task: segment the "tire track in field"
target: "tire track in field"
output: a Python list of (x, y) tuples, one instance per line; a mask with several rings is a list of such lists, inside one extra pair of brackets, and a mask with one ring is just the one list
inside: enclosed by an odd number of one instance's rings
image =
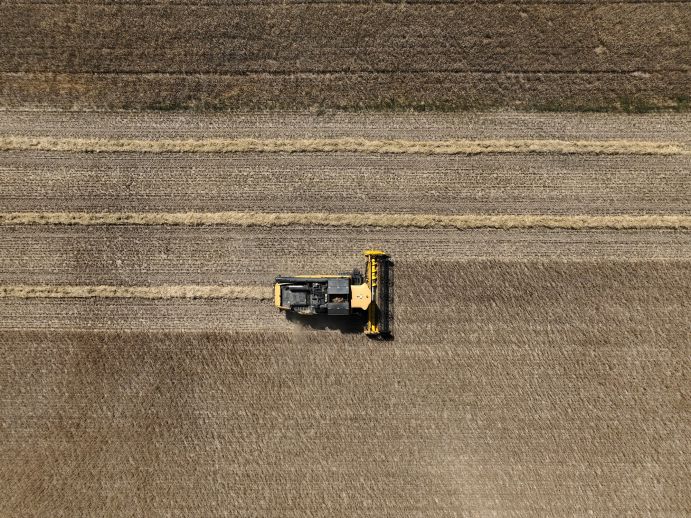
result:
[(0, 225), (163, 225), (186, 226), (223, 225), (247, 227), (261, 226), (266, 227), (311, 225), (333, 227), (427, 228), (454, 228), (459, 230), (485, 228), (508, 229), (520, 229), (539, 228), (580, 230), (599, 229), (691, 229), (691, 216), (681, 215), (610, 215), (604, 216), (582, 215), (571, 216), (549, 215), (473, 215), (342, 213), (307, 212), (303, 213), (217, 212), (115, 212), (101, 213), (79, 212), (0, 212)]
[(157, 153), (173, 152), (186, 153), (243, 153), (252, 152), (275, 153), (322, 153), (345, 152), (389, 154), (435, 154), (439, 155), (501, 153), (610, 154), (661, 155), (691, 155), (691, 151), (679, 143), (624, 140), (599, 140), (515, 139), (459, 139), (434, 141), (416, 140), (373, 140), (362, 138), (270, 139), (239, 138), (193, 139), (163, 139), (157, 140), (37, 137), (17, 136), (0, 136), (0, 150), (7, 151), (31, 150), (65, 152), (134, 152)]

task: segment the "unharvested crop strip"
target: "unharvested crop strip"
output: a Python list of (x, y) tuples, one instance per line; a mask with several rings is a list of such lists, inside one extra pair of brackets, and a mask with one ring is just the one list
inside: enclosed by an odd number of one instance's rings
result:
[(130, 152), (153, 153), (175, 152), (184, 153), (275, 153), (342, 152), (392, 154), (417, 154), (440, 155), (499, 153), (609, 154), (662, 155), (691, 155), (691, 151), (681, 144), (673, 142), (657, 142), (622, 140), (583, 141), (519, 139), (475, 140), (466, 139), (431, 141), (397, 140), (370, 140), (362, 138), (298, 139), (206, 139), (202, 140), (176, 139), (145, 140), (139, 139), (110, 139), (0, 136), (0, 151), (21, 151), (30, 150), (64, 152)]
[(581, 230), (594, 229), (691, 229), (691, 215), (610, 215), (606, 216), (580, 215), (567, 216), (559, 215), (473, 215), (338, 213), (309, 212), (305, 213), (211, 212), (166, 213), (162, 212), (118, 212), (100, 213), (78, 212), (0, 212), (0, 225), (160, 225), (183, 226), (226, 225), (245, 227), (265, 226), (272, 227), (306, 225), (336, 227), (435, 228), (475, 229), (480, 228), (513, 229), (545, 228)]
[(241, 299), (264, 300), (270, 299), (272, 295), (269, 289), (259, 286), (210, 286), (188, 285), (156, 286), (56, 286), (45, 285), (14, 285), (10, 286), (0, 286), (0, 298), (124, 298), (169, 299), (177, 298), (190, 299)]

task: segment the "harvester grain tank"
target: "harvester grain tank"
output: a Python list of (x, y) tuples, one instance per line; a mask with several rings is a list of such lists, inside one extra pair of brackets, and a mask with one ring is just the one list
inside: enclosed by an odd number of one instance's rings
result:
[(386, 253), (380, 250), (367, 250), (363, 252), (367, 262), (364, 276), (358, 269), (349, 274), (333, 275), (311, 275), (279, 276), (275, 278), (274, 291), (275, 305), (281, 310), (306, 316), (323, 315), (337, 317), (345, 317), (365, 313), (367, 321), (363, 333), (376, 338), (382, 338), (390, 336), (390, 319), (391, 291), (390, 260)]

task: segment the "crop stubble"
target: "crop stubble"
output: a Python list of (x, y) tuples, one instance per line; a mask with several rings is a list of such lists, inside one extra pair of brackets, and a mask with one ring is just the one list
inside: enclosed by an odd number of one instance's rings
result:
[[(16, 224), (0, 226), (0, 285), (11, 285), (155, 287), (165, 285), (269, 286), (275, 273), (336, 272), (363, 265), (360, 249), (382, 246), (396, 259), (394, 342), (367, 342), (361, 335), (311, 329), (286, 320), (268, 301), (228, 299), (1, 299), (0, 420), (7, 432), (0, 446), (0, 511), (63, 514), (221, 514), (231, 508), (239, 515), (404, 515), (452, 512), (516, 514), (688, 514), (688, 459), (691, 452), (686, 426), (691, 316), (691, 232), (678, 230), (436, 229), (326, 228), (306, 225), (271, 228)], [(400, 159), (389, 166), (349, 154), (233, 158), (130, 154), (94, 155), (4, 151), (2, 211), (62, 209), (74, 181), (92, 185), (75, 187), (72, 203), (81, 210), (93, 210), (114, 191), (122, 194), (107, 210), (126, 207), (150, 211), (174, 209), (212, 173), (220, 186), (261, 170), (268, 190), (256, 200), (268, 212), (285, 212), (288, 201), (302, 200), (283, 177), (288, 169), (300, 168), (298, 183), (332, 166), (331, 179), (373, 165), (366, 173), (381, 178), (381, 168), (401, 169), (413, 189), (428, 185), (439, 163), (442, 178), (473, 170), (447, 197), (449, 214), (466, 212), (465, 200), (478, 196), (480, 208), (498, 198), (497, 213), (509, 214), (520, 184), (535, 200), (520, 206), (541, 215), (557, 204), (565, 214), (630, 214), (626, 207), (637, 203), (641, 214), (687, 214), (688, 157), (504, 156)], [(532, 137), (585, 139), (614, 138), (684, 142), (686, 118), (644, 117), (629, 118), (516, 116), (514, 126), (484, 115), (457, 118), (442, 116), (444, 131), (411, 128), (415, 121), (433, 123), (433, 118), (392, 117), (389, 128), (375, 115), (360, 127), (373, 138), (414, 138), (421, 131), (442, 139), (462, 137), (464, 131), (501, 139), (523, 127)], [(124, 130), (112, 113), (101, 137), (203, 134), (207, 123), (224, 139), (229, 131), (214, 117), (123, 115)], [(246, 137), (281, 137), (298, 117), (241, 116)], [(45, 117), (56, 133), (89, 135), (89, 115), (55, 114)], [(400, 187), (380, 180), (381, 200), (369, 199), (362, 189), (354, 206), (367, 213), (390, 201)], [(39, 123), (20, 124), (12, 114), (0, 124), (4, 134), (41, 134)], [(320, 136), (355, 132), (357, 127), (317, 116)], [(222, 205), (222, 192), (191, 198), (203, 212)], [(62, 174), (54, 199), (39, 200), (51, 191), (47, 179), (57, 169)], [(311, 193), (329, 198), (338, 195), (316, 180)], [(609, 179), (607, 195), (597, 193), (598, 173)], [(243, 193), (228, 193), (227, 204), (241, 203)], [(217, 169), (188, 180), (213, 162)], [(516, 184), (503, 184), (516, 169)], [(392, 206), (406, 209), (405, 196)], [(620, 201), (608, 208), (607, 196)]]
[[(173, 514), (213, 514), (232, 507), (238, 514), (297, 515), (328, 509), (330, 514), (375, 516), (454, 511), (509, 514), (567, 513), (586, 508), (596, 513), (683, 514), (690, 508), (686, 459), (691, 449), (680, 404), (689, 387), (688, 331), (691, 270), (688, 261), (513, 262), (509, 261), (430, 262), (418, 260), (397, 265), (396, 342), (363, 342), (359, 335), (278, 328), (243, 333), (1, 332), (0, 388), (4, 394), (1, 419), (13, 423), (0, 447), (1, 510), (22, 507), (30, 513), (48, 505), (55, 514), (156, 512), (165, 506)], [(120, 488), (108, 500), (94, 497), (103, 486)], [(56, 486), (52, 474), (69, 470)]]
[(548, 113), (525, 113), (516, 111), (443, 113), (352, 113), (335, 111), (313, 112), (300, 111), (278, 112), (234, 112), (230, 114), (207, 112), (99, 112), (97, 116), (87, 112), (40, 111), (40, 116), (32, 110), (8, 110), (0, 119), (0, 132), (5, 136), (13, 135), (116, 139), (137, 138), (151, 140), (159, 139), (242, 138), (275, 139), (365, 138), (375, 140), (525, 139), (598, 140), (671, 141), (691, 145), (691, 136), (688, 131), (691, 117), (685, 114), (618, 115), (593, 113), (563, 113), (558, 116)]
[[(43, 137), (62, 139), (97, 139), (107, 147), (121, 140), (147, 143), (162, 139), (199, 142), (193, 149), (205, 150), (204, 137), (232, 143), (235, 139), (332, 141), (359, 142), (406, 141), (408, 151), (416, 150), (415, 142), (474, 141), (522, 142), (528, 134), (544, 153), (529, 156), (532, 146), (519, 146), (516, 153), (498, 154), (486, 151), (474, 156), (427, 155), (419, 152), (402, 155), (343, 152), (286, 154), (282, 153), (168, 153), (156, 154), (129, 152), (96, 154), (21, 150), (3, 153), (0, 175), (4, 188), (0, 195), (0, 211), (178, 212), (182, 209), (200, 212), (237, 211), (294, 212), (296, 207), (308, 212), (380, 212), (458, 214), (629, 214), (633, 215), (684, 214), (688, 212), (690, 149), (688, 116), (671, 117), (666, 115), (615, 117), (573, 114), (554, 116), (513, 113), (497, 114), (369, 115), (291, 113), (276, 115), (242, 113), (231, 116), (180, 114), (94, 114), (7, 112), (0, 119), (0, 134), (9, 141), (18, 136), (43, 141)], [(588, 143), (574, 150), (609, 150), (601, 141), (615, 142), (619, 154), (610, 156), (569, 152), (574, 142)], [(674, 152), (670, 155), (638, 155), (634, 142), (647, 142), (644, 152)], [(545, 146), (543, 142), (556, 140), (568, 146)]]
[[(19, 150), (5, 151), (0, 176), (7, 187), (0, 196), (0, 211), (4, 219), (0, 277), (6, 285), (89, 286), (119, 286), (157, 290), (156, 286), (191, 284), (233, 286), (268, 285), (275, 273), (346, 271), (362, 262), (357, 250), (381, 246), (401, 260), (416, 260), (423, 256), (451, 261), (497, 257), (525, 260), (605, 257), (664, 260), (688, 258), (689, 234), (672, 230), (688, 221), (689, 165), (688, 116), (640, 116), (489, 114), (438, 115), (262, 114), (242, 113), (233, 115), (44, 113), (39, 124), (34, 113), (10, 111), (0, 122), (3, 141), (20, 143)], [(166, 310), (147, 318), (148, 305), (132, 306), (130, 317), (123, 301), (72, 301), (80, 310), (59, 301), (34, 301), (34, 307), (44, 307), (28, 320), (41, 327), (41, 318), (54, 322), (86, 314), (79, 322), (117, 322), (137, 328), (147, 325), (225, 329), (252, 327), (231, 301), (232, 318), (200, 317), (200, 311), (211, 306), (222, 313), (224, 301), (165, 303)], [(300, 153), (207, 153), (205, 135), (221, 144), (249, 138), (256, 142), (304, 139), (308, 142), (402, 142), (416, 153), (380, 154), (359, 145), (366, 153), (334, 151), (316, 153), (305, 147)], [(157, 142), (162, 139), (176, 145), (190, 141), (196, 144), (185, 153), (151, 153), (124, 149), (116, 154), (30, 150), (30, 142), (66, 142), (105, 145)], [(531, 144), (505, 154), (486, 150), (477, 155), (427, 155), (445, 142), (473, 140), (524, 142), (529, 135), (539, 148), (545, 142), (585, 143), (574, 148), (549, 146), (535, 156)], [(162, 221), (179, 224), (222, 223), (209, 228), (157, 227)], [(610, 150), (602, 141), (616, 142), (617, 155), (588, 154), (593, 150)], [(28, 304), (22, 303), (10, 327), (27, 317)], [(527, 227), (509, 231), (471, 227), (489, 225)], [(338, 216), (301, 214), (313, 212), (340, 212), (357, 214)], [(664, 153), (639, 155), (635, 142), (649, 143), (643, 152)], [(85, 223), (87, 227), (54, 225), (50, 223)], [(193, 320), (184, 316), (189, 307), (196, 307)], [(632, 229), (613, 231), (604, 227), (622, 225)], [(422, 150), (414, 145), (423, 139), (430, 145)], [(375, 220), (392, 228), (368, 227)], [(94, 318), (83, 307), (99, 308)], [(543, 225), (563, 226), (552, 230), (534, 228)], [(390, 212), (380, 220), (368, 214)], [(245, 208), (263, 213), (237, 214)], [(437, 228), (449, 224), (466, 230)], [(198, 214), (175, 214), (182, 208)], [(313, 226), (322, 221), (333, 228)], [(26, 223), (49, 223), (44, 228)], [(363, 228), (340, 228), (347, 223)]]
[(0, 104), (7, 106), (49, 106), (67, 108), (302, 108), (306, 107), (443, 108), (519, 107), (523, 108), (636, 110), (684, 108), (688, 95), (688, 40), (689, 12), (683, 3), (617, 3), (558, 3), (504, 4), (500, 3), (386, 4), (275, 4), (192, 6), (188, 5), (92, 5), (48, 4), (4, 5), (0, 26), (8, 51), (0, 57)]
[(295, 210), (296, 205), (310, 212), (377, 212), (385, 209), (392, 212), (449, 214), (688, 214), (691, 179), (685, 172), (691, 167), (690, 157), (668, 156), (613, 156), (496, 154), (471, 156), (363, 155), (349, 153), (282, 155), (251, 154), (206, 156), (170, 154), (153, 157), (147, 154), (132, 153), (78, 154), (22, 151), (4, 153), (0, 171), (0, 212), (38, 211), (135, 212), (223, 211), (229, 208), (239, 211), (265, 210), (282, 212)]
[(49, 284), (121, 285), (208, 284), (231, 285), (268, 285), (276, 274), (297, 274), (303, 271), (347, 271), (364, 263), (360, 250), (379, 246), (390, 252), (396, 259), (414, 260), (424, 257), (453, 261), (491, 257), (509, 257), (522, 260), (541, 259), (565, 260), (602, 258), (623, 259), (688, 259), (691, 243), (691, 233), (671, 230), (599, 230), (583, 231), (538, 229), (526, 230), (506, 230), (480, 229), (461, 232), (449, 229), (356, 229), (308, 227), (268, 228), (105, 226), (86, 227), (12, 226), (1, 229), (5, 239), (0, 240), (0, 281), (4, 284), (44, 283)]
[[(651, 4), (615, 4), (595, 6), (578, 4), (546, 5), (456, 4), (409, 6), (379, 4), (359, 5), (263, 5), (223, 7), (159, 6), (143, 9), (136, 5), (110, 6), (105, 5), (81, 6), (77, 15), (70, 5), (41, 5), (5, 6), (2, 27), (8, 48), (15, 50), (0, 57), (0, 70), (14, 72), (92, 73), (162, 73), (209, 74), (368, 72), (376, 71), (447, 72), (489, 71), (526, 72), (590, 71), (649, 72), (682, 69), (689, 59), (682, 47), (689, 13), (682, 4), (665, 3)], [(616, 30), (622, 16), (627, 17), (627, 30)], [(597, 46), (604, 46), (607, 52), (596, 53)], [(51, 25), (40, 23), (49, 16)]]

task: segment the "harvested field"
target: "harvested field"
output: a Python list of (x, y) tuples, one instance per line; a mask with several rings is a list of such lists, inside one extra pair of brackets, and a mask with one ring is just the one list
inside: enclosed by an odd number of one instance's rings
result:
[[(0, 482), (0, 516), (236, 516), (625, 515), (684, 516), (691, 513), (691, 436), (688, 432), (691, 360), (691, 159), (688, 115), (400, 114), (144, 114), (1, 111), (0, 142), (93, 142), (112, 148), (113, 142), (273, 140), (427, 142), (430, 148), (449, 141), (586, 142), (576, 148), (486, 150), (477, 154), (387, 153), (385, 149), (207, 152), (199, 145), (184, 152), (123, 149), (100, 152), (74, 147), (36, 150), (27, 144), (0, 151)], [(271, 301), (271, 281), (276, 274), (337, 273), (364, 266), (360, 250), (381, 247), (394, 257), (394, 340), (374, 343), (344, 324), (297, 321), (278, 312)], [(639, 154), (632, 142), (675, 152)], [(595, 153), (614, 141), (620, 143), (617, 154)], [(60, 2), (36, 9), (63, 9)]]
[(81, 2), (3, 3), (0, 25), (5, 51), (0, 57), (0, 106), (117, 109), (176, 108), (252, 109), (321, 107), (358, 109), (362, 108), (475, 109), (488, 107), (641, 111), (688, 108), (690, 11), (683, 2), (536, 2), (526, 3), (468, 2), (400, 3), (262, 2), (196, 5), (167, 2), (85, 4)]
[(225, 299), (167, 299), (157, 300), (141, 298), (48, 298), (41, 299), (0, 298), (0, 309), (3, 330), (137, 330), (146, 332), (150, 330), (203, 331), (207, 330), (224, 331), (252, 331), (258, 328), (285, 330), (289, 327), (288, 322), (276, 311), (271, 311), (271, 302), (251, 300)]
[(348, 271), (362, 263), (361, 250), (382, 246), (398, 260), (414, 260), (424, 257), (453, 261), (472, 259), (509, 257), (524, 260), (554, 259), (561, 260), (616, 259), (659, 260), (688, 258), (691, 245), (691, 233), (687, 231), (665, 230), (503, 230), (481, 229), (469, 231), (416, 229), (356, 229), (312, 227), (285, 228), (185, 227), (105, 227), (15, 226), (0, 228), (5, 238), (0, 241), (0, 281), (4, 284), (26, 284), (30, 279), (33, 284), (116, 285), (212, 284), (225, 285), (269, 285), (277, 274), (296, 274), (306, 270), (319, 272)]
[[(621, 72), (679, 70), (690, 63), (682, 47), (690, 15), (683, 4), (661, 2), (656, 4), (552, 5), (519, 5), (451, 3), (424, 6), (375, 4), (327, 5), (245, 5), (211, 8), (160, 4), (144, 10), (136, 5), (82, 5), (77, 17), (71, 5), (5, 5), (3, 28), (8, 48), (15, 50), (0, 57), (0, 67), (7, 72), (100, 73), (175, 73), (196, 74), (374, 72), (464, 72), (500, 70), (506, 72), (550, 72), (584, 70), (595, 72), (615, 70)], [(628, 19), (628, 30), (611, 31), (624, 15)], [(48, 15), (53, 21), (49, 27), (40, 22)], [(607, 47), (601, 53), (594, 51), (599, 46)]]
[[(510, 320), (515, 317), (525, 326), (531, 325), (570, 329), (609, 326), (613, 329), (626, 325), (626, 321), (643, 319), (642, 313), (659, 311), (661, 320), (671, 319), (684, 329), (689, 319), (690, 262), (683, 260), (616, 260), (589, 259), (577, 261), (551, 260), (513, 260), (399, 261), (396, 265), (396, 320), (394, 340), (415, 340), (415, 336), (440, 326), (440, 340), (452, 340), (454, 333), (468, 325), (507, 327), (506, 332), (514, 332)], [(56, 277), (52, 284), (52, 293), (42, 299), (23, 296), (19, 288), (0, 298), (5, 318), (1, 329), (99, 329), (144, 331), (148, 329), (205, 330), (229, 331), (277, 328), (295, 332), (300, 327), (279, 315), (270, 301), (260, 302), (266, 293), (256, 288), (251, 292), (259, 297), (238, 297), (236, 293), (221, 299), (198, 293), (194, 299), (181, 294), (156, 300), (146, 296), (134, 297), (134, 288), (121, 288), (122, 297), (112, 297), (112, 291), (91, 298), (69, 295), (78, 289)]]
[[(366, 155), (347, 153), (197, 155), (166, 154), (153, 157), (138, 153), (60, 153), (23, 151), (4, 153), (0, 169), (0, 212), (38, 211), (43, 212), (150, 212), (205, 211), (218, 212), (226, 210), (292, 212), (296, 206), (315, 212), (380, 212), (383, 207), (392, 212), (448, 214), (501, 214), (602, 215), (689, 214), (688, 194), (691, 190), (690, 159), (684, 156), (594, 156), (575, 154), (495, 154), (470, 156)], [(360, 181), (364, 170), (370, 176), (367, 183)]]
[(154, 112), (133, 113), (121, 112), (103, 112), (97, 113), (50, 111), (7, 110), (0, 119), (0, 133), (4, 137), (19, 136), (117, 139), (138, 138), (147, 140), (163, 138), (169, 139), (238, 138), (279, 139), (366, 138), (370, 140), (404, 140), (501, 139), (594, 140), (630, 140), (660, 142), (669, 141), (691, 146), (691, 135), (688, 130), (691, 116), (683, 114), (649, 114), (642, 116), (587, 113), (565, 113), (561, 114), (508, 112), (418, 113), (413, 116), (405, 113), (283, 112), (238, 112), (231, 115), (218, 113)]
[[(8, 112), (0, 120), (0, 137), (4, 141), (19, 138), (94, 139), (107, 146), (116, 141), (152, 142), (158, 139), (204, 142), (204, 135), (209, 139), (285, 140), (299, 138), (314, 141), (336, 139), (378, 141), (525, 141), (528, 134), (535, 141), (582, 142), (593, 148), (604, 149), (603, 142), (620, 142), (619, 155), (601, 155), (555, 149), (534, 155), (527, 148), (509, 153), (484, 152), (473, 156), (433, 155), (418, 152), (401, 155), (356, 152), (248, 153), (93, 153), (20, 150), (4, 153), (0, 168), (0, 212), (37, 211), (181, 212), (257, 211), (295, 212), (296, 205), (304, 212), (378, 212), (454, 214), (492, 214), (635, 215), (689, 214), (691, 119), (687, 116), (652, 115), (643, 117), (564, 114), (559, 117), (521, 114), (358, 115), (340, 114), (315, 115), (292, 113), (276, 116), (264, 114), (238, 114), (229, 119), (220, 115), (154, 115), (50, 113)], [(634, 142), (646, 142), (652, 149), (677, 150), (671, 155), (638, 155)], [(362, 171), (367, 171), (368, 182), (361, 181)]]
[(11, 108), (49, 109), (132, 110), (141, 109), (166, 111), (176, 109), (202, 110), (299, 109), (396, 110), (464, 110), (496, 108), (559, 111), (573, 110), (631, 112), (646, 112), (660, 110), (688, 112), (689, 73), (685, 71), (638, 72), (601, 72), (509, 73), (505, 72), (383, 73), (274, 74), (210, 75), (120, 73), (110, 74), (0, 73), (0, 106)]

